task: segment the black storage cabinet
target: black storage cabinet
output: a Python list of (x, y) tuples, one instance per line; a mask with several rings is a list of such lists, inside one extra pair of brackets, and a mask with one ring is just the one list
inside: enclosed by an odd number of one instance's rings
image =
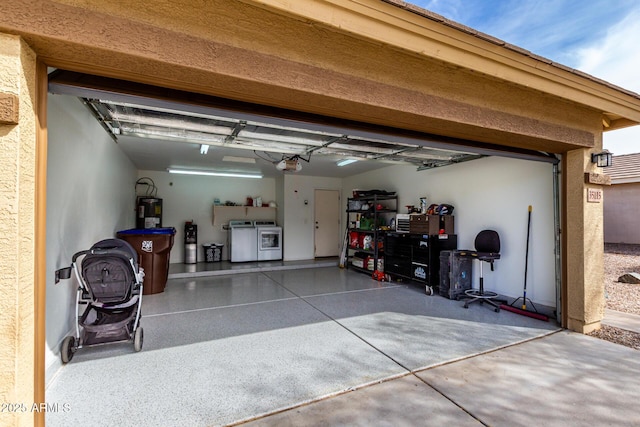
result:
[(396, 278), (405, 278), (435, 288), (439, 287), (440, 252), (444, 250), (455, 250), (457, 246), (457, 235), (437, 235), (398, 233), (387, 233), (385, 240), (385, 272)]
[(409, 240), (409, 235), (401, 233), (386, 233), (384, 246), (385, 250), (384, 255), (385, 273), (404, 278), (411, 278), (411, 267), (412, 249)]

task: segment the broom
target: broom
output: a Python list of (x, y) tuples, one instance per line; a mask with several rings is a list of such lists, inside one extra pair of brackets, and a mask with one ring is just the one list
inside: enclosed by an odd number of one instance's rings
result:
[(343, 240), (340, 254), (339, 263), (339, 267), (342, 268), (346, 268), (347, 266), (348, 256), (347, 252), (349, 243), (349, 226), (347, 225), (345, 232), (345, 236)]
[[(528, 205), (528, 220), (527, 229), (526, 250), (525, 261), (524, 284), (524, 290), (523, 297), (516, 298), (510, 305), (502, 304), (499, 308), (522, 315), (545, 321), (548, 321), (548, 317), (538, 312), (533, 303), (526, 295), (527, 284), (528, 262), (529, 245), (531, 224), (532, 206)], [(519, 300), (523, 300), (520, 308), (514, 306)], [(529, 302), (534, 311), (527, 310), (527, 301)]]

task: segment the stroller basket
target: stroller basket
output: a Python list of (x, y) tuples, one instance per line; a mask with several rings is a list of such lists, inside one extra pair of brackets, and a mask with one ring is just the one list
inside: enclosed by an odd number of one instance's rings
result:
[(128, 340), (129, 336), (128, 332), (130, 323), (134, 321), (135, 315), (135, 311), (130, 310), (113, 313), (103, 313), (96, 320), (91, 323), (86, 323), (86, 318), (81, 320), (81, 324), (85, 332), (84, 337), (84, 345), (102, 344), (105, 340), (114, 341), (119, 341)]
[[(67, 336), (63, 341), (61, 348), (61, 357), (64, 364), (70, 361), (76, 351), (84, 346), (122, 341), (133, 340), (135, 352), (142, 349), (143, 332), (140, 324), (144, 270), (138, 266), (137, 253), (128, 242), (118, 239), (106, 239), (95, 244), (88, 250), (74, 254), (71, 266), (56, 271), (56, 283), (61, 279), (70, 279), (70, 272), (74, 270), (78, 285), (76, 303), (76, 336)], [(85, 307), (81, 315), (80, 306)]]

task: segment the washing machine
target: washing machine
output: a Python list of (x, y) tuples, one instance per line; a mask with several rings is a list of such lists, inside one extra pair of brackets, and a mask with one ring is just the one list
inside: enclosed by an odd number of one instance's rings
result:
[(230, 249), (229, 247), (230, 262), (241, 262), (256, 261), (258, 258), (258, 250), (256, 228), (253, 221), (243, 220), (229, 220), (229, 230), (230, 236), (229, 241)]

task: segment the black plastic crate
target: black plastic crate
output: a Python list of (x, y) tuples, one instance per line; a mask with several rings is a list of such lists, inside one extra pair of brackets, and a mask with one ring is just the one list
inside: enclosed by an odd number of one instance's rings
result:
[(440, 295), (452, 299), (456, 299), (467, 290), (472, 288), (472, 257), (461, 254), (468, 251), (454, 251), (444, 251), (440, 252), (440, 282), (439, 291)]
[(220, 262), (221, 258), (223, 245), (221, 244), (211, 243), (209, 244), (203, 244), (204, 254), (204, 258), (205, 262), (209, 263), (216, 262)]

